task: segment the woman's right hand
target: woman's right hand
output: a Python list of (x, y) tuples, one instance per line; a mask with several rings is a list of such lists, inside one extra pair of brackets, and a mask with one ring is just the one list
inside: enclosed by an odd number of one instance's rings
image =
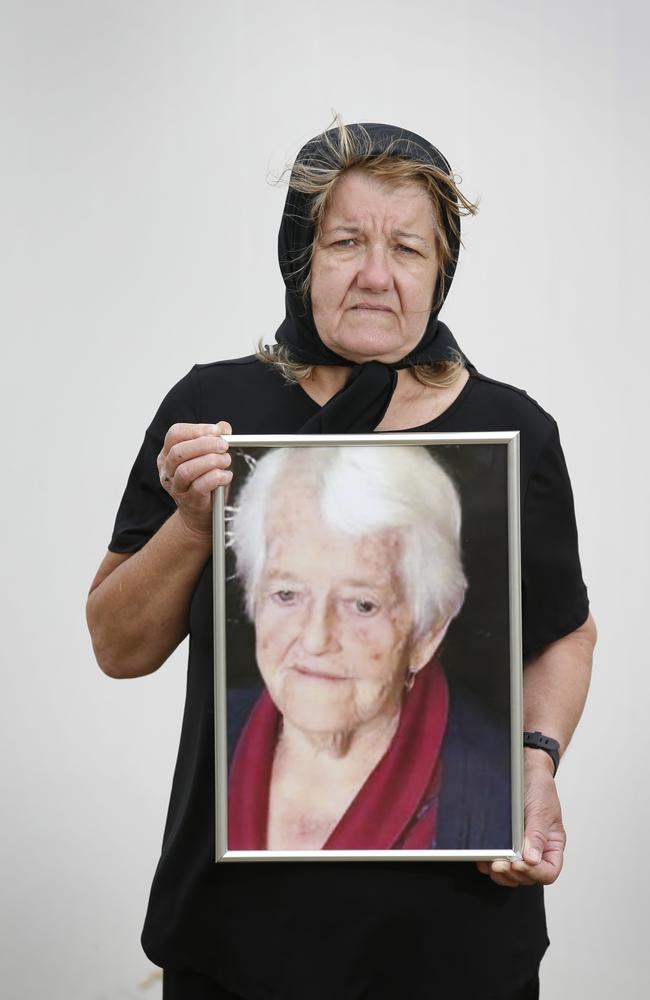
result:
[(220, 486), (227, 486), (232, 478), (232, 472), (229, 468), (231, 460), (228, 450), (228, 444), (221, 435), (232, 435), (232, 428), (225, 420), (214, 424), (200, 424), (182, 423), (174, 424), (167, 432), (162, 449), (157, 459), (160, 482), (176, 503), (181, 519), (190, 530), (200, 535), (211, 536), (211, 492)]

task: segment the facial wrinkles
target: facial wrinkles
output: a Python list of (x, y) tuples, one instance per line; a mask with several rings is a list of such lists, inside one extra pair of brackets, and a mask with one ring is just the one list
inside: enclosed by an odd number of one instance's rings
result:
[[(319, 622), (324, 621), (324, 630), (331, 632), (336, 619), (342, 619), (339, 629), (361, 642), (372, 642), (377, 631), (376, 618), (390, 625), (394, 631), (394, 644), (401, 644), (406, 633), (402, 626), (405, 610), (398, 573), (392, 570), (392, 550), (397, 548), (397, 541), (393, 545), (384, 535), (359, 539), (344, 535), (332, 539), (332, 533), (326, 531), (310, 542), (284, 526), (276, 532), (268, 550), (266, 579), (269, 587), (306, 588), (309, 594), (310, 611)], [(355, 594), (359, 600), (380, 604), (380, 609), (371, 615), (345, 616), (336, 604), (351, 602)], [(338, 648), (340, 643), (330, 641), (327, 648)]]
[[(307, 668), (349, 678), (351, 682), (333, 682), (326, 697), (339, 700), (342, 718), (349, 726), (373, 716), (401, 685), (406, 667), (405, 656), (411, 625), (396, 569), (400, 541), (394, 532), (357, 539), (326, 528), (306, 485), (297, 483), (271, 506), (267, 523), (271, 542), (267, 555), (268, 571), (277, 572), (278, 587), (297, 590), (307, 596), (298, 598), (298, 609), (276, 608), (268, 596), (261, 596), (262, 606), (256, 621), (258, 629), (258, 656), (263, 660), (270, 688), (276, 688), (276, 700), (284, 701), (295, 678), (291, 669), (301, 662)], [(357, 598), (379, 602), (381, 610), (367, 618), (350, 607)], [(281, 514), (288, 509), (294, 511), (293, 526)], [(350, 585), (349, 580), (371, 582), (369, 587)], [(317, 620), (314, 639), (312, 616)]]
[[(406, 268), (410, 271), (423, 269), (429, 264), (424, 255), (431, 255), (426, 233), (422, 232), (423, 227), (415, 222), (401, 219), (393, 214), (388, 214), (382, 217), (367, 215), (351, 221), (345, 218), (341, 221), (335, 218), (324, 239), (327, 262), (331, 268), (338, 259), (345, 260), (351, 257), (356, 260), (361, 254), (372, 262), (378, 259), (385, 265), (387, 283), (392, 284), (392, 273), (399, 279), (400, 270)], [(346, 247), (341, 241), (350, 241)]]
[[(437, 268), (436, 239), (428, 193), (415, 184), (391, 188), (366, 175), (350, 172), (342, 177), (336, 187), (324, 221), (323, 232), (312, 263), (311, 301), (314, 318), (321, 341), (337, 353), (357, 363), (373, 358), (389, 362), (401, 358), (418, 343), (425, 328), (433, 302)], [(422, 237), (430, 247), (403, 234), (411, 232)], [(357, 227), (354, 232), (344, 227)]]
[(335, 190), (323, 224), (323, 232), (330, 237), (332, 229), (341, 226), (358, 226), (371, 237), (389, 240), (398, 232), (413, 233), (420, 236), (431, 246), (435, 236), (433, 225), (431, 205), (426, 191), (416, 185), (391, 188), (380, 184), (370, 178), (365, 179), (351, 175), (339, 184)]
[(405, 219), (393, 213), (387, 212), (381, 214), (359, 213), (350, 217), (345, 214), (339, 216), (335, 215), (327, 224), (324, 235), (327, 240), (357, 236), (374, 241), (380, 241), (386, 245), (401, 242), (431, 248), (426, 233), (422, 231), (423, 227), (415, 220)]

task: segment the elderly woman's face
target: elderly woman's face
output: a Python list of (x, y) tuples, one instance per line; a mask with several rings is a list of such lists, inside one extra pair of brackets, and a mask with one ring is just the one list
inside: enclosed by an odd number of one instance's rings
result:
[(432, 305), (437, 275), (438, 259), (431, 202), (427, 193), (418, 183), (410, 182), (391, 189), (363, 171), (350, 169), (337, 182), (324, 222), (322, 237), (314, 252), (311, 270), (311, 304), (316, 327), (323, 343), (342, 356), (359, 363), (373, 358), (388, 362), (399, 360), (417, 345), (424, 332)]
[[(423, 651), (411, 642), (412, 618), (398, 576), (399, 538), (394, 531), (356, 537), (326, 527), (309, 481), (296, 476), (279, 490), (267, 515), (268, 555), (257, 595), (255, 617), (257, 662), (272, 699), (284, 717), (300, 729), (321, 734), (350, 733), (383, 717), (394, 717), (401, 698), (407, 670)], [(292, 509), (292, 518), (286, 518), (286, 509)]]

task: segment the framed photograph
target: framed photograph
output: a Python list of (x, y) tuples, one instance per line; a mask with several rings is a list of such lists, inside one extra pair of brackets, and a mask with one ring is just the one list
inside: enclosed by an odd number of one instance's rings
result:
[(215, 752), (216, 860), (482, 860), (520, 857), (523, 838), (521, 613), (518, 432), (505, 433), (229, 436), (233, 483), (214, 493)]

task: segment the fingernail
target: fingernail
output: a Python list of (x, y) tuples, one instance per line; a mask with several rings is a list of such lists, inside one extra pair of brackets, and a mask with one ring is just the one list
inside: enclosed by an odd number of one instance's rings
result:
[(538, 864), (541, 859), (541, 852), (536, 848), (530, 848), (526, 853), (525, 858), (532, 864)]

